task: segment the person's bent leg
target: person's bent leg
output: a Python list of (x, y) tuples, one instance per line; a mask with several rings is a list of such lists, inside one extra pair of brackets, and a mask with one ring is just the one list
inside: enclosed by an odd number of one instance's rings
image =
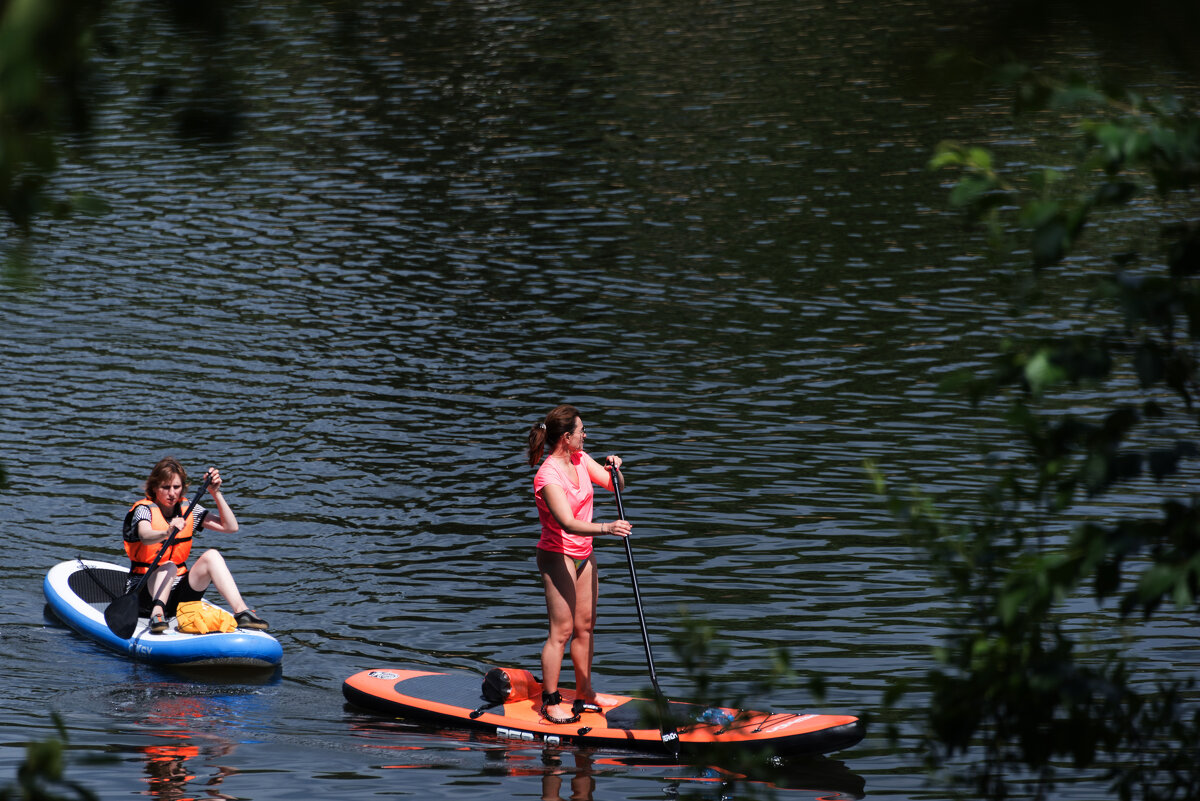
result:
[(177, 572), (177, 566), (171, 561), (156, 567), (147, 578), (146, 586), (153, 601), (165, 603), (170, 593), (173, 580)]
[(215, 549), (208, 549), (196, 562), (189, 573), (188, 582), (190, 588), (200, 595), (212, 583), (232, 609), (239, 628), (263, 630), (270, 628), (267, 622), (255, 614), (244, 601), (230, 572), (221, 554)]
[(209, 549), (194, 563), (188, 575), (190, 587), (201, 594), (211, 583), (230, 606), (235, 615), (248, 609), (222, 556), (216, 549)]
[(167, 607), (173, 584), (173, 580), (177, 572), (177, 566), (172, 562), (158, 565), (147, 578), (144, 591), (148, 593), (150, 599), (149, 618), (149, 629), (152, 634), (162, 634), (168, 629)]

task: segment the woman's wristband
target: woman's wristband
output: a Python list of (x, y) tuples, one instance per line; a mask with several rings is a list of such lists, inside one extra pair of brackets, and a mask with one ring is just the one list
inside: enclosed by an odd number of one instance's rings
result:
[(603, 535), (609, 534), (607, 530), (606, 532), (606, 524), (602, 522), (600, 524), (600, 534)]

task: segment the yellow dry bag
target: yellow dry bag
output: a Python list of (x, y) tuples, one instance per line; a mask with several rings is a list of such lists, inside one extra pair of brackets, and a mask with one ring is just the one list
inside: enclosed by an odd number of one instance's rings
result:
[(185, 601), (178, 605), (176, 616), (176, 628), (181, 632), (199, 634), (219, 632), (231, 632), (237, 629), (236, 620), (232, 614), (221, 608), (203, 601)]

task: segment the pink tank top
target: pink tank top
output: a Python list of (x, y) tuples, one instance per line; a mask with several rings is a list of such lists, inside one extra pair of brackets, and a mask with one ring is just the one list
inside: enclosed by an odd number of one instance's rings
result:
[(562, 487), (575, 520), (590, 522), (592, 518), (594, 493), (592, 483), (585, 465), (586, 454), (581, 451), (572, 458), (577, 484), (572, 484), (568, 475), (558, 460), (547, 457), (540, 466), (534, 480), (534, 492), (541, 528), (541, 536), (536, 546), (547, 551), (562, 553), (576, 559), (585, 559), (592, 553), (592, 537), (573, 534), (562, 529), (550, 511), (541, 493), (542, 488), (548, 484), (554, 484)]

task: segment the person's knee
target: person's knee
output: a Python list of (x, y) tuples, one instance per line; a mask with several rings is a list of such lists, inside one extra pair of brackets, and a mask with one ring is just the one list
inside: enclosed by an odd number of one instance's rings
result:
[(568, 624), (556, 624), (550, 626), (548, 639), (553, 643), (559, 645), (565, 644), (572, 636), (573, 632), (572, 627)]
[(176, 565), (172, 561), (167, 563), (158, 565), (148, 576), (148, 581), (159, 581), (165, 578), (173, 577), (177, 569)]
[(224, 564), (223, 557), (217, 549), (213, 548), (205, 551), (196, 562), (196, 567), (202, 563), (206, 565), (213, 565)]
[(582, 609), (577, 611), (573, 623), (575, 631), (577, 635), (585, 632), (589, 634), (594, 630), (596, 619), (596, 615), (594, 610), (584, 610)]

